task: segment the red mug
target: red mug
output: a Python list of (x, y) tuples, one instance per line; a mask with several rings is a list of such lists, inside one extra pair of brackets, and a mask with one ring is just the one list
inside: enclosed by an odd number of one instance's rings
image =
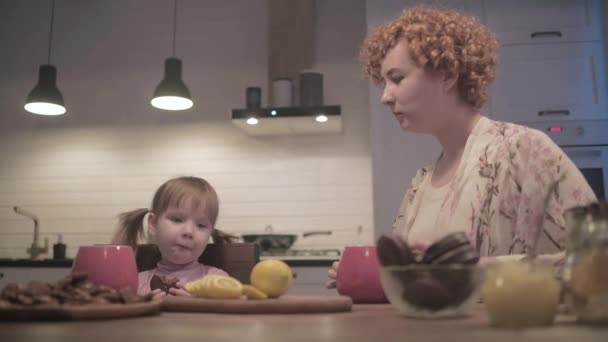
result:
[(126, 287), (132, 289), (135, 294), (138, 289), (138, 273), (133, 249), (129, 246), (123, 245), (92, 245), (90, 246), (80, 246), (72, 266), (72, 273), (87, 273), (91, 282), (98, 285), (105, 285), (113, 288), (119, 290)]
[(339, 294), (351, 297), (354, 303), (386, 303), (387, 301), (380, 281), (380, 277), (379, 273), (380, 265), (377, 255), (375, 246), (372, 245), (368, 246), (345, 246), (337, 271), (336, 287)]

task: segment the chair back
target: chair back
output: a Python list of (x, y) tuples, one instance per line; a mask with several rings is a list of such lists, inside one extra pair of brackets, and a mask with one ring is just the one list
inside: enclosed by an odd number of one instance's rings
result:
[[(244, 283), (250, 283), (249, 279), (251, 270), (259, 260), (259, 248), (257, 244), (253, 243), (215, 243), (207, 245), (203, 253), (199, 258), (199, 262), (211, 266), (216, 267), (223, 270), (233, 277)], [(139, 244), (136, 250), (136, 261), (138, 272), (149, 270), (155, 268), (161, 257), (160, 252), (155, 244)]]

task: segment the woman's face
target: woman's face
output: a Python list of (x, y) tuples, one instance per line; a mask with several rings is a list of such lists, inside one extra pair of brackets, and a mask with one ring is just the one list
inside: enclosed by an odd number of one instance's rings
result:
[(439, 116), (443, 111), (439, 109), (445, 101), (447, 83), (441, 77), (432, 75), (416, 65), (410, 55), (405, 39), (401, 39), (386, 55), (381, 64), (381, 75), (383, 79), (383, 90), (381, 102), (389, 107), (398, 121), (402, 129), (420, 133), (432, 133), (437, 131), (442, 120)]
[(213, 229), (204, 204), (199, 206), (194, 207), (191, 200), (184, 200), (181, 206), (171, 206), (159, 216), (155, 216), (151, 215), (149, 224), (150, 232), (155, 238), (163, 260), (174, 264), (181, 265), (189, 263), (198, 259), (206, 247)]

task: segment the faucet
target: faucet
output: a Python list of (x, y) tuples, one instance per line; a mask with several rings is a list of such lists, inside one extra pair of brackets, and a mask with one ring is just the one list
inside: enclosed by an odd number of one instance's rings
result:
[(32, 213), (17, 206), (14, 206), (13, 209), (17, 214), (25, 216), (33, 220), (34, 224), (34, 230), (33, 241), (30, 247), (26, 250), (31, 260), (37, 260), (41, 254), (44, 254), (48, 252), (49, 244), (48, 238), (45, 238), (45, 242), (44, 247), (38, 246), (39, 240), (39, 227), (38, 218)]

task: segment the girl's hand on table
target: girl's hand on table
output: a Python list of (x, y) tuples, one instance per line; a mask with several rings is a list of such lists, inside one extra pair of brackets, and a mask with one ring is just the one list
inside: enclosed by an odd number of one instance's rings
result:
[(192, 296), (185, 288), (185, 283), (181, 282), (179, 282), (175, 285), (178, 286), (177, 288), (173, 287), (169, 289), (169, 295), (176, 296), (185, 296), (192, 297)]
[(334, 261), (336, 262), (333, 262), (332, 266), (328, 271), (328, 276), (331, 280), (326, 283), (326, 287), (327, 289), (331, 289), (336, 288), (336, 286), (337, 270), (339, 265), (339, 261)]
[(155, 300), (159, 300), (163, 298), (167, 295), (165, 292), (160, 289), (156, 289), (152, 291), (151, 290), (152, 299)]

